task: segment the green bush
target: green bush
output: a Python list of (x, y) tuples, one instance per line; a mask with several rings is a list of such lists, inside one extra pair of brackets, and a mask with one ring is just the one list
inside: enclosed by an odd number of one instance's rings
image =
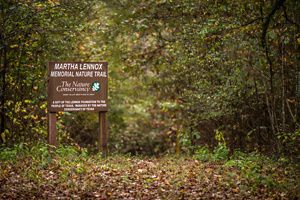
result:
[(225, 144), (220, 144), (214, 149), (212, 157), (214, 161), (216, 161), (227, 160), (229, 156), (229, 150)]
[(225, 164), (226, 167), (236, 167), (240, 170), (241, 174), (241, 177), (245, 179), (250, 187), (255, 188), (261, 185), (267, 186), (268, 187), (272, 187), (276, 186), (276, 183), (271, 173), (273, 172), (276, 167), (272, 161), (272, 160), (266, 157), (256, 153), (255, 152), (247, 154), (239, 151), (235, 151), (233, 155), (231, 157)]
[(201, 161), (208, 161), (210, 160), (212, 155), (211, 154), (207, 146), (202, 146), (204, 147), (200, 147), (195, 151), (194, 158)]
[(16, 149), (6, 148), (5, 148), (1, 150), (0, 153), (0, 160), (3, 161), (14, 161), (16, 159), (17, 155), (17, 153), (18, 153)]
[(204, 146), (200, 147), (195, 151), (194, 158), (198, 160), (205, 161), (226, 161), (229, 157), (229, 149), (224, 144), (220, 144), (212, 151), (214, 152), (210, 152), (210, 151), (207, 146)]
[(17, 144), (12, 147), (6, 147), (2, 149), (0, 149), (0, 160), (3, 161), (12, 161), (14, 162), (17, 158), (19, 154), (27, 154), (29, 149), (28, 148), (26, 143), (19, 143), (21, 144)]
[(60, 146), (60, 147), (56, 149), (55, 153), (60, 157), (75, 157), (79, 155), (79, 153), (77, 149), (75, 147), (71, 146)]

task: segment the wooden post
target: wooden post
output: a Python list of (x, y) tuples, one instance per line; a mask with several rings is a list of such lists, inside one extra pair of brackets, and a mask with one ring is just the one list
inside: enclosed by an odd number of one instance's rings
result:
[(48, 117), (48, 142), (50, 145), (57, 146), (58, 142), (57, 144), (57, 137), (56, 120), (57, 120), (56, 117), (56, 112), (49, 112)]
[(107, 128), (106, 112), (99, 112), (99, 126), (100, 124), (98, 135), (98, 149), (101, 150), (103, 158), (107, 156), (107, 131), (108, 133)]

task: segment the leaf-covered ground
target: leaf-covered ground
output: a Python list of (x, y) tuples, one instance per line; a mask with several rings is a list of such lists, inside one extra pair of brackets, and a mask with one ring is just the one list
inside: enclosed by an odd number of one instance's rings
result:
[[(97, 155), (91, 156), (75, 153), (67, 153), (63, 151), (49, 154), (43, 149), (44, 152), (32, 157), (28, 152), (27, 154), (13, 156), (3, 153), (0, 162), (0, 199), (292, 199), (297, 198), (299, 185), (296, 174), (292, 175), (288, 166), (256, 164), (254, 168), (249, 168), (250, 162), (244, 165), (233, 165), (225, 162), (200, 161), (187, 156), (166, 156), (157, 158), (153, 157), (137, 157), (112, 155), (104, 159)], [(8, 159), (4, 159), (5, 155)]]

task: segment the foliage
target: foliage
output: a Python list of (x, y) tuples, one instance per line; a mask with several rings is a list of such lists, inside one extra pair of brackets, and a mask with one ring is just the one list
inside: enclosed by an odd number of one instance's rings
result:
[[(286, 185), (276, 182), (275, 179), (288, 173), (291, 173), (292, 176), (297, 176), (298, 171), (296, 166), (296, 171), (289, 171), (290, 165), (286, 162), (281, 161), (277, 162), (265, 156), (255, 153), (247, 154), (237, 151), (231, 156), (231, 159), (226, 162), (225, 165), (230, 168), (233, 167), (237, 167), (241, 172), (241, 176), (248, 181), (248, 183), (254, 187), (258, 187), (264, 185), (273, 188), (280, 188), (291, 187), (294, 183), (291, 179), (289, 184)], [(285, 170), (281, 171), (282, 174), (278, 174), (278, 171), (272, 175), (274, 169), (278, 169), (282, 166), (286, 166)]]
[(229, 156), (229, 151), (225, 144), (221, 144), (217, 146), (216, 146), (212, 153), (206, 146), (198, 147), (199, 148), (195, 151), (194, 158), (199, 160), (202, 161), (224, 161), (228, 160)]
[[(215, 160), (227, 160), (230, 152), (239, 149), (246, 152), (256, 151), (299, 159), (299, 69), (299, 2), (294, 0), (256, 1), (198, 1), (194, 0), (174, 1), (139, 0), (135, 1), (95, 1), (91, 0), (77, 1), (27, 1), (1, 0), (0, 60), (1, 68), (0, 142), (8, 146), (34, 140), (45, 141), (47, 132), (46, 128), (47, 100), (46, 89), (47, 69), (46, 62), (50, 60), (67, 60), (90, 61), (107, 60), (109, 64), (109, 121), (110, 131), (109, 146), (112, 151), (135, 154), (160, 154), (177, 152), (194, 153), (199, 147), (204, 146), (214, 150)], [(98, 130), (98, 115), (89, 113), (58, 113), (58, 130), (62, 144), (78, 143), (80, 146), (93, 148)]]
[[(70, 198), (123, 199), (294, 199), (299, 198), (300, 121), (299, 99), (300, 95), (299, 51), (300, 3), (295, 0), (206, 1), (186, 0), (179, 1), (167, 0), (109, 0), (96, 1), (56, 0), (34, 1), (0, 0), (0, 195), (0, 199), (28, 199), (34, 197), (41, 199)], [(47, 98), (47, 64), (51, 60), (99, 61), (106, 60), (109, 64), (109, 148), (114, 155), (103, 159), (99, 154), (91, 155), (95, 150), (96, 136), (99, 131), (97, 113), (57, 113), (57, 125), (60, 147), (46, 146)], [(161, 157), (134, 157), (133, 155), (156, 155)]]
[(77, 38), (79, 34), (78, 30), (84, 30), (85, 17), (92, 5), (92, 1), (29, 1), (1, 0), (1, 14), (0, 21), (1, 25), (0, 44), (1, 56), (0, 60), (1, 66), (1, 80), (0, 84), (1, 94), (1, 127), (1, 135), (0, 140), (8, 144), (15, 143), (19, 141), (40, 140), (44, 140), (46, 133), (46, 109), (47, 105), (46, 90), (47, 75), (46, 70), (46, 62), (50, 60), (63, 60), (76, 58), (74, 49), (77, 47)]
[(125, 156), (116, 154), (103, 159), (99, 154), (86, 156), (86, 150), (75, 146), (61, 146), (55, 149), (45, 144), (41, 143), (30, 145), (24, 143), (10, 148), (2, 149), (1, 152), (17, 152), (8, 159), (1, 153), (0, 160), (0, 179), (1, 183), (0, 192), (0, 198), (93, 198), (136, 198), (147, 199), (160, 198), (173, 199), (179, 197), (191, 199), (204, 198), (227, 198), (231, 199), (252, 198), (266, 199), (271, 198), (291, 199), (297, 197), (297, 182), (296, 165), (286, 165), (279, 161), (275, 162), (269, 158), (254, 154), (247, 154), (236, 151), (231, 158), (225, 164), (213, 161), (204, 162), (192, 159), (186, 156), (165, 156), (157, 158)]
[(206, 146), (202, 146), (204, 147), (199, 147), (195, 152), (194, 158), (201, 161), (207, 161), (211, 160), (212, 155), (211, 154), (209, 150)]
[[(216, 1), (212, 3), (208, 1), (151, 1), (140, 1), (104, 1), (106, 7), (116, 14), (112, 16), (112, 22), (110, 26), (109, 38), (115, 38), (113, 43), (120, 45), (114, 47), (111, 52), (117, 52), (125, 66), (123, 71), (129, 75), (131, 80), (137, 79), (144, 85), (142, 95), (137, 94), (137, 98), (145, 98), (145, 93), (150, 96), (152, 101), (146, 109), (153, 114), (149, 123), (152, 127), (158, 128), (155, 122), (159, 121), (159, 128), (165, 133), (172, 129), (177, 137), (181, 137), (184, 144), (190, 143), (192, 147), (198, 144), (206, 144), (212, 147), (218, 145), (214, 139), (214, 131), (218, 129), (224, 131), (224, 137), (230, 149), (270, 151), (280, 154), (294, 155), (283, 150), (285, 148), (276, 135), (281, 132), (286, 133), (294, 133), (298, 126), (298, 116), (297, 81), (297, 62), (299, 45), (295, 39), (299, 37), (298, 30), (299, 25), (298, 16), (299, 2), (295, 1), (239, 1)], [(196, 132), (202, 133), (198, 140), (192, 135)], [(171, 133), (170, 138), (171, 145), (175, 142)]]
[(226, 145), (222, 144), (218, 145), (215, 149), (213, 153), (213, 159), (216, 160), (225, 160), (227, 159), (229, 155), (229, 151)]
[[(224, 167), (228, 170), (239, 170), (239, 175), (240, 179), (245, 181), (242, 185), (240, 182), (240, 189), (245, 187), (251, 190), (255, 190), (260, 187), (266, 187), (274, 189), (281, 189), (292, 188), (295, 184), (294, 191), (295, 193), (298, 188), (296, 181), (291, 177), (297, 177), (299, 172), (297, 163), (291, 164), (291, 161), (284, 159), (280, 159), (277, 161), (268, 157), (259, 154), (255, 152), (251, 153), (244, 153), (240, 151), (235, 151), (229, 158), (228, 153), (228, 149), (226, 149), (226, 146), (221, 144), (212, 152), (206, 147), (200, 147), (195, 153), (193, 157), (198, 160), (206, 162), (210, 162), (221, 161), (224, 163)], [(283, 184), (279, 181), (278, 183), (278, 178), (286, 176), (287, 174), (291, 174), (287, 182)], [(280, 169), (283, 166), (287, 167), (284, 170)], [(294, 166), (292, 170), (291, 166)]]

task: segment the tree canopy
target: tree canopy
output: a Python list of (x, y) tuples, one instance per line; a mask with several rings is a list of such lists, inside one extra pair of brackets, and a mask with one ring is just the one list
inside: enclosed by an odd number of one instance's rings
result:
[[(134, 1), (121, 0), (99, 1), (88, 0), (82, 1), (24, 1), (1, 1), (1, 7), (1, 137), (1, 143), (9, 145), (19, 141), (46, 140), (47, 92), (47, 61), (56, 60), (75, 61), (92, 61), (105, 60), (109, 61), (110, 145), (111, 150), (134, 153), (193, 152), (200, 146), (205, 145), (212, 149), (221, 143), (231, 150), (238, 149), (245, 151), (257, 150), (266, 153), (275, 153), (279, 155), (299, 156), (299, 85), (299, 17), (300, 4), (297, 0), (205, 1), (138, 0)], [(97, 127), (97, 115), (86, 113), (59, 113), (58, 128), (62, 142), (75, 142), (85, 146), (93, 144)]]

